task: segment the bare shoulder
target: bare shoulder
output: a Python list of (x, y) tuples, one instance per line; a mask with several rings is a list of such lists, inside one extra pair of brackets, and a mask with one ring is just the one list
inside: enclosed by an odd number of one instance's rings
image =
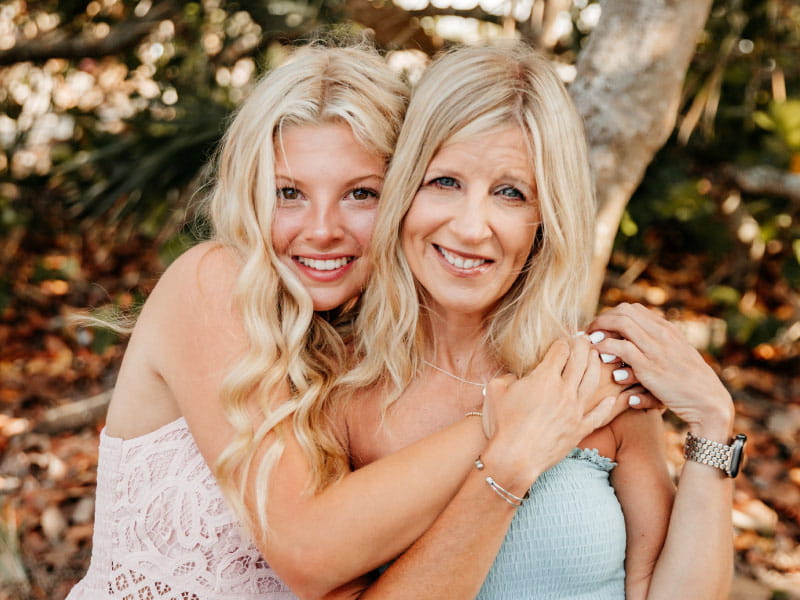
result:
[(243, 325), (234, 305), (234, 292), (241, 262), (234, 250), (215, 242), (204, 242), (188, 250), (174, 261), (162, 276), (148, 301), (142, 314), (143, 325), (151, 335), (161, 340), (163, 353), (161, 368), (166, 370), (182, 362), (179, 357), (195, 357), (199, 354), (208, 354), (208, 348), (221, 349), (225, 347), (240, 346), (245, 338)]
[(230, 296), (242, 262), (232, 249), (216, 242), (203, 242), (189, 249), (176, 259), (163, 274), (150, 299), (155, 302), (167, 301), (183, 304), (183, 300), (189, 299), (216, 304), (221, 300)]
[(230, 306), (239, 261), (232, 251), (216, 243), (203, 243), (190, 249), (174, 261), (162, 276), (142, 309), (127, 348), (116, 384), (106, 423), (110, 435), (129, 438), (149, 432), (185, 414), (181, 399), (186, 380), (199, 379), (216, 366), (230, 364), (222, 348), (227, 341), (230, 348), (240, 346), (242, 338), (241, 328)]

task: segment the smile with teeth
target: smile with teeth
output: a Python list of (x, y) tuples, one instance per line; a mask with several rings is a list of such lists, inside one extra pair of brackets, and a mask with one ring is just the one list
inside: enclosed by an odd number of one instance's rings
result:
[(438, 252), (442, 255), (449, 264), (461, 269), (471, 269), (489, 262), (487, 259), (475, 258), (465, 258), (449, 251), (442, 247), (434, 244), (434, 246)]
[(309, 268), (321, 271), (331, 271), (343, 267), (353, 261), (356, 258), (352, 256), (345, 257), (341, 257), (334, 259), (317, 259), (299, 256), (295, 258), (299, 263)]

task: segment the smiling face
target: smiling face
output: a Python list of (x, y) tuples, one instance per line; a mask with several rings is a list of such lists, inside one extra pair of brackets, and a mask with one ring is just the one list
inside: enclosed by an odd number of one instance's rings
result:
[(381, 156), (367, 150), (358, 142), (349, 126), (342, 124), (287, 126), (276, 139), (275, 174), (277, 201), (271, 229), (274, 249), (280, 260), (296, 274), (311, 296), (315, 311), (329, 310), (340, 306), (358, 295), (366, 282), (370, 269), (366, 253), (372, 234), (378, 199), (382, 187), (385, 165)]
[(444, 145), (429, 164), (422, 183), (404, 220), (401, 236), (402, 247), (413, 274), (427, 294), (429, 304), (440, 314), (454, 313), (483, 319), (511, 287), (525, 265), (532, 248), (540, 220), (534, 174), (523, 133), (516, 125)]

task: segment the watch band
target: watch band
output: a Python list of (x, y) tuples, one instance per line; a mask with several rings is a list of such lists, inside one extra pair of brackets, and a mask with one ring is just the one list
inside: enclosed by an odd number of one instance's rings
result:
[(720, 469), (730, 477), (737, 477), (742, 460), (744, 444), (747, 437), (743, 434), (737, 435), (729, 445), (724, 444), (695, 436), (688, 431), (684, 447), (684, 458)]

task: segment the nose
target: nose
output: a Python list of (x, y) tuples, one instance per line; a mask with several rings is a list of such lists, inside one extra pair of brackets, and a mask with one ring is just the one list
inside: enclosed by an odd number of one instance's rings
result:
[(310, 202), (304, 233), (305, 240), (316, 245), (321, 249), (341, 239), (344, 235), (344, 226), (343, 215), (338, 202), (334, 199), (319, 199)]
[(490, 200), (489, 195), (476, 191), (466, 193), (466, 202), (459, 207), (451, 222), (451, 226), (458, 238), (467, 243), (477, 244), (491, 237), (492, 233), (490, 222)]

